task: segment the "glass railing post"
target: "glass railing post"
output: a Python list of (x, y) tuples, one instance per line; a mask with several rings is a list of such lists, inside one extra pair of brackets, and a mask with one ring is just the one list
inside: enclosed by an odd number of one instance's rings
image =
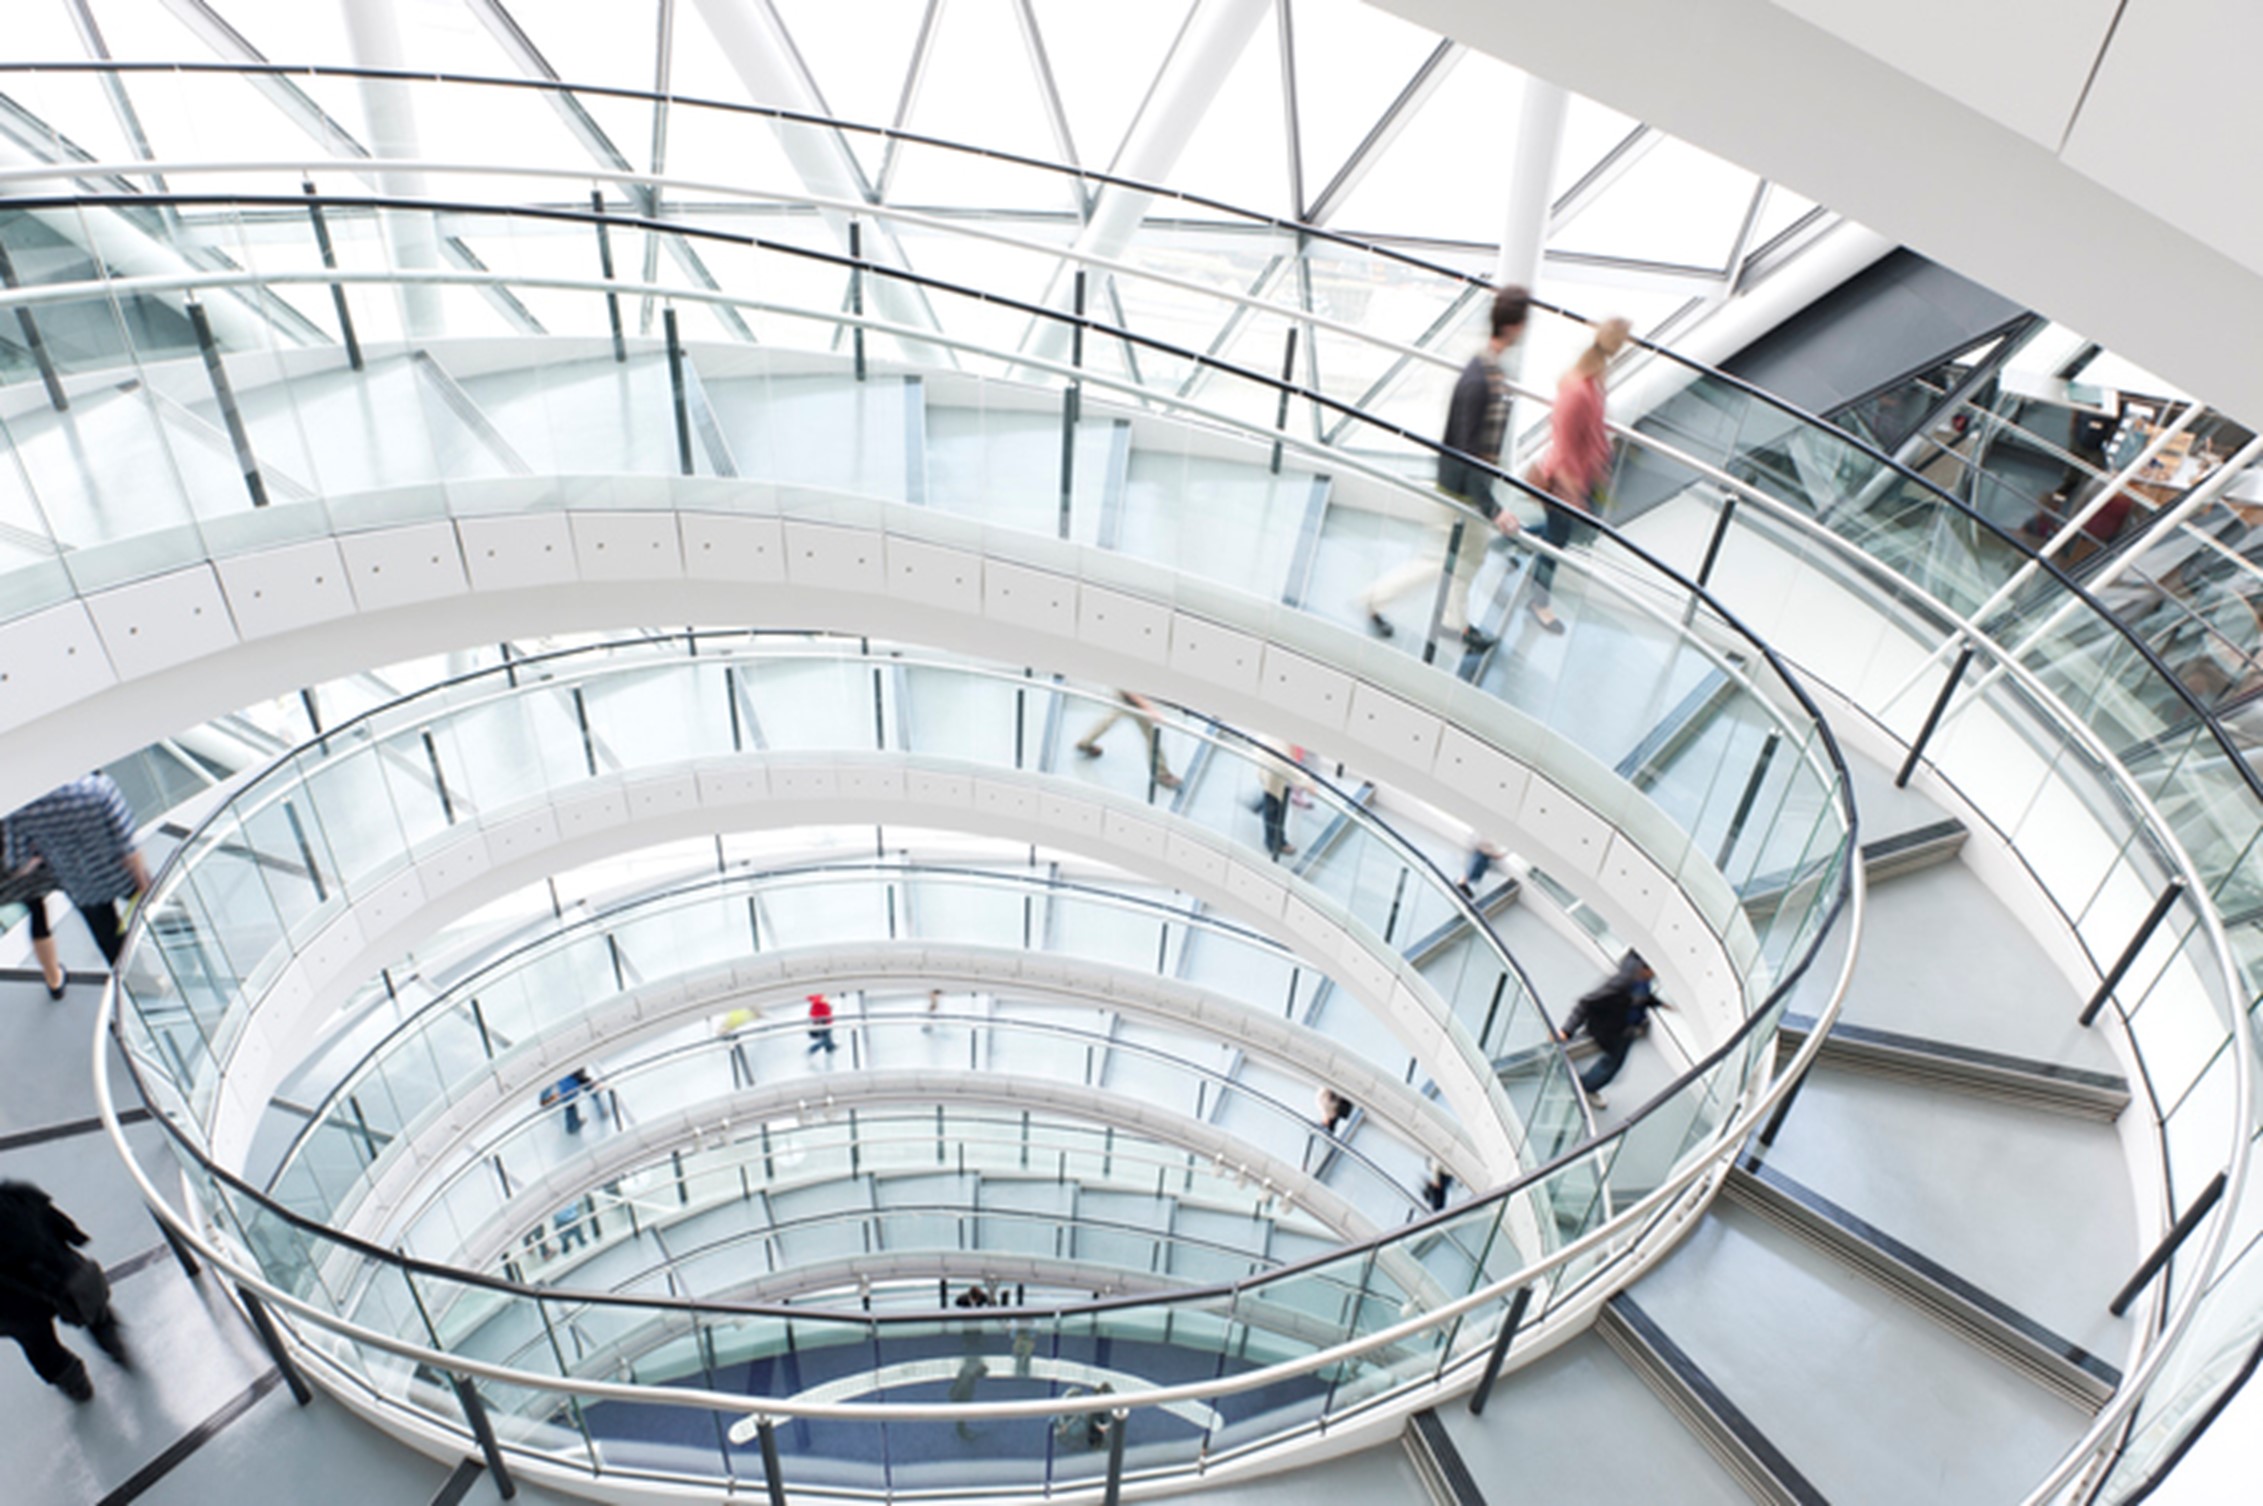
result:
[[(69, 408), (68, 398), (62, 387), (52, 357), (45, 344), (33, 313), (28, 306), (19, 304), (15, 312), (19, 330), (38, 368), (51, 405), (58, 413)], [(4, 245), (0, 245), (0, 283), (12, 291), (20, 287), (13, 261)]]
[(695, 474), (683, 348), (680, 339), (677, 313), (672, 304), (663, 309), (663, 322), (680, 474), (687, 476)]
[(1108, 1458), (1102, 1506), (1120, 1506), (1128, 1410), (1119, 1408), (1111, 1412), (1108, 1427)]
[[(602, 276), (609, 285), (615, 281), (616, 274), (601, 190), (592, 189), (590, 196), (592, 208), (598, 216), (595, 226), (598, 243)], [(606, 294), (610, 330), (616, 363), (626, 363), (626, 354), (624, 332), (618, 293), (609, 288)]]
[(768, 1417), (757, 1418), (756, 1429), (763, 1466), (766, 1497), (769, 1506), (788, 1506), (774, 1424)]
[[(1282, 379), (1283, 384), (1278, 397), (1275, 428), (1280, 434), (1286, 432), (1292, 395), (1297, 344), (1298, 327), (1292, 325), (1285, 331)], [(1278, 476), (1282, 466), (1284, 446), (1282, 439), (1276, 438), (1271, 445), (1269, 468), (1271, 473)]]
[(472, 1382), (463, 1377), (451, 1374), (449, 1380), (480, 1450), (489, 1475), (502, 1499), (510, 1500), (516, 1497), (516, 1484), (509, 1471), (484, 1404)]
[(206, 372), (253, 506), (264, 509), (269, 503), (264, 481), (250, 443), (249, 435), (240, 412), (203, 304), (192, 298), (187, 308)]
[(296, 1403), (303, 1408), (311, 1402), (312, 1394), (263, 1301), (251, 1290), (238, 1283), (237, 1295), (256, 1333), (290, 1390)]
[[(1072, 380), (1064, 390), (1058, 521), (1058, 537), (1065, 540), (1072, 537), (1072, 518), (1076, 433), (1081, 413), (1081, 382)], [(1070, 328), (1070, 365), (1081, 372), (1084, 351), (1087, 271), (1080, 267), (1074, 272), (1072, 284), (1072, 307), (1075, 318)]]
[(2163, 890), (2111, 969), (2104, 976), (2079, 1017), (2079, 1023), (2086, 1028), (2091, 1026), (2107, 1001), (2117, 989), (2163, 920), (2185, 890), (2184, 879), (2174, 878)]
[(852, 218), (848, 225), (848, 249), (851, 263), (849, 298), (851, 315), (857, 320), (851, 331), (855, 380), (861, 384), (867, 377), (866, 333), (862, 321), (865, 310), (864, 271), (861, 222)]
[(1481, 1415), (1490, 1395), (1530, 1301), (1532, 1291), (1530, 1284), (1517, 1288), (1490, 1350), (1478, 1385), (1468, 1402), (1471, 1415)]
[(2159, 1273), (2224, 1195), (2227, 1185), (2227, 1175), (2219, 1170), (2191, 1206), (2180, 1216), (2170, 1231), (2109, 1304), (2108, 1310), (2113, 1317), (2120, 1318), (2143, 1290)]
[(1896, 789), (1906, 788), (1928, 743), (1942, 718), (1959, 684), (1975, 656), (1975, 649), (1968, 644), (1962, 651), (1943, 684), (1916, 737), (1912, 740), (1903, 764), (1897, 772), (1894, 782)]

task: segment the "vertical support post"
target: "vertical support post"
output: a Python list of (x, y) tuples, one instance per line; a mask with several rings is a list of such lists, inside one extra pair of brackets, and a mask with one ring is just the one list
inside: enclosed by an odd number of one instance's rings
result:
[[(609, 228), (603, 217), (605, 212), (602, 191), (593, 188), (590, 195), (592, 209), (599, 216), (595, 226), (599, 249), (602, 276), (609, 285), (616, 281), (615, 267), (609, 239)], [(606, 296), (612, 342), (617, 363), (625, 363), (626, 357), (624, 331), (618, 293), (609, 286)]]
[(1108, 1427), (1108, 1456), (1103, 1498), (1103, 1506), (1120, 1506), (1128, 1412), (1118, 1408), (1112, 1413)]
[(503, 1500), (512, 1500), (516, 1494), (516, 1488), (496, 1439), (484, 1405), (471, 1383), (461, 1377), (451, 1374), (449, 1379), (477, 1442), (490, 1477)]
[[(1073, 380), (1067, 385), (1064, 396), (1058, 527), (1058, 537), (1065, 540), (1071, 537), (1076, 429), (1081, 415), (1081, 382)], [(1080, 370), (1084, 352), (1087, 273), (1081, 266), (1073, 275), (1072, 304), (1075, 321), (1071, 328), (1071, 366)]]
[(193, 1281), (201, 1274), (201, 1266), (188, 1246), (171, 1227), (153, 1213), (152, 1218), (156, 1224), (163, 1239), (186, 1276)]
[(768, 1506), (786, 1506), (786, 1497), (774, 1425), (767, 1417), (757, 1420), (757, 1433), (763, 1465)]
[(1715, 867), (1725, 869), (1730, 855), (1737, 843), (1753, 809), (1781, 740), (1780, 729), (1771, 728), (1766, 737), (1718, 852)]
[(188, 303), (188, 311), (210, 384), (214, 391), (229, 438), (254, 507), (264, 508), (270, 504), (241, 415), (234, 398), (206, 313), (201, 302)]
[(1437, 642), (1450, 592), (1456, 588), (1458, 557), (1467, 542), (1467, 518), (1458, 517), (1450, 529), (1440, 585), (1436, 594), (1425, 639), (1422, 656), (1425, 664), (1435, 663)]
[(2079, 1018), (2080, 1025), (2090, 1027), (2107, 1001), (2118, 988), (2138, 956), (2185, 889), (2184, 879), (2174, 878), (2161, 893), (2113, 966), (2102, 979)]
[(1696, 582), (1701, 588), (1708, 585), (1739, 500), (1737, 493), (1731, 492), (1726, 495), (1696, 576)]
[(2227, 1184), (2226, 1173), (2219, 1171), (2151, 1254), (2109, 1304), (2110, 1315), (2121, 1318), (2132, 1302), (2155, 1277), (2223, 1196)]
[(1532, 1291), (1530, 1284), (1518, 1288), (1490, 1351), (1478, 1385), (1470, 1397), (1469, 1410), (1472, 1415), (1481, 1415), (1500, 1372), (1516, 1332), (1521, 1324), (1529, 1303)]
[(453, 825), (456, 819), (446, 779), (430, 729), (423, 729), (420, 735), (437, 796), (442, 806), (444, 824)]
[(236, 1292), (260, 1340), (281, 1373), (297, 1404), (302, 1407), (310, 1404), (312, 1393), (289, 1353), (265, 1306), (255, 1293), (239, 1284)]
[[(334, 310), (339, 322), (351, 369), (361, 371), (365, 364), (342, 283), (334, 281), (329, 284)], [(338, 269), (333, 244), (314, 184), (309, 180), (302, 180), (302, 189), (309, 199), (309, 214), (324, 269), (334, 272)]]
[(1803, 1075), (1795, 1081), (1778, 1105), (1758, 1138), (1763, 1147), (1772, 1147), (1781, 1128), (1808, 1078)]
[[(34, 316), (28, 306), (18, 305), (15, 312), (20, 332), (37, 365), (51, 405), (57, 411), (68, 410), (68, 398), (61, 386), (52, 358), (45, 345)], [(0, 281), (10, 290), (18, 289), (20, 285), (12, 260), (4, 245), (0, 245)]]
[[(865, 311), (864, 280), (861, 222), (852, 218), (848, 227), (848, 244), (851, 261), (850, 308), (852, 315), (861, 321)], [(852, 338), (855, 381), (861, 383), (867, 379), (866, 332), (860, 322), (852, 327)]]
[[(1289, 386), (1293, 381), (1295, 365), (1298, 328), (1292, 324), (1285, 333), (1282, 377), (1283, 387), (1279, 395), (1276, 418), (1276, 430), (1285, 433), (1291, 398)], [(1272, 443), (1269, 469), (1272, 474), (1279, 474), (1282, 463), (1284, 446), (1279, 438)]]
[(1962, 652), (1945, 681), (1918, 734), (1911, 744), (1904, 762), (1897, 774), (1894, 783), (1897, 789), (1906, 787), (1920, 759), (1924, 748), (1934, 733), (1953, 695), (1975, 656), (1975, 651), (1969, 644)]
[(663, 310), (664, 331), (672, 394), (680, 474), (690, 476), (694, 474), (692, 439), (682, 351), (676, 312), (672, 305)]

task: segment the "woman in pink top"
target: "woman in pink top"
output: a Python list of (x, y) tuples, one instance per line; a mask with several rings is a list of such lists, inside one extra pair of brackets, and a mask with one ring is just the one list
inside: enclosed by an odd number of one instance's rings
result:
[[(1613, 445), (1605, 422), (1604, 371), (1629, 338), (1630, 324), (1616, 317), (1598, 326), (1594, 341), (1561, 379), (1552, 418), (1550, 446), (1526, 473), (1526, 480), (1562, 503), (1548, 508), (1543, 537), (1559, 551), (1590, 532), (1574, 520), (1573, 510), (1592, 515), (1595, 495), (1610, 470)], [(1533, 568), (1532, 615), (1547, 632), (1561, 633), (1564, 625), (1548, 603), (1557, 562), (1553, 555), (1543, 555)]]

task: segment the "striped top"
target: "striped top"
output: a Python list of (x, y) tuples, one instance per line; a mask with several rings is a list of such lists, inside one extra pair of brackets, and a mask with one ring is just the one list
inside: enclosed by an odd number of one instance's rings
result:
[(86, 905), (123, 898), (135, 892), (136, 882), (124, 859), (134, 848), (134, 816), (117, 784), (99, 771), (50, 791), (5, 818), (4, 861), (9, 872), (39, 858), (74, 903)]

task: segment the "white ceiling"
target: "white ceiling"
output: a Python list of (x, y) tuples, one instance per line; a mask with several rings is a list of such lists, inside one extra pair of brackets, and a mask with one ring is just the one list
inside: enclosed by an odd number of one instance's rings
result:
[(2258, 427), (2263, 420), (2263, 209), (2251, 187), (2263, 149), (2263, 90), (2255, 89), (2255, 59), (2263, 54), (2263, 4), (2246, 0), (1708, 0), (1373, 0), (1377, 4), (1648, 122), (1810, 196), (2070, 326)]

